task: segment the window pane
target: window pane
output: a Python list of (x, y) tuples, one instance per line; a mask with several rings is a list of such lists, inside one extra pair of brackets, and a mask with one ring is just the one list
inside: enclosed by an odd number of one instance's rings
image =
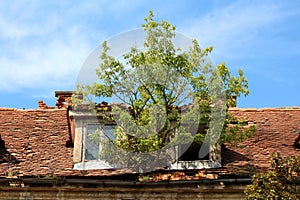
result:
[(86, 128), (85, 143), (85, 160), (97, 160), (99, 157), (99, 150), (101, 134), (101, 129), (100, 125), (94, 124), (88, 124)]
[(115, 130), (115, 125), (105, 125), (105, 129), (104, 132), (105, 136), (105, 140), (107, 140), (107, 139), (111, 141), (114, 141), (116, 138), (115, 132), (114, 128)]

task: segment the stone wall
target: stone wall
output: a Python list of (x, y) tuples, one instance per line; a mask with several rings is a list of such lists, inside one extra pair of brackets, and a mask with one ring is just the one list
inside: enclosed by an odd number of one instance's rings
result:
[(112, 188), (106, 187), (104, 188), (0, 188), (0, 200), (6, 200), (8, 199), (13, 200), (22, 199), (26, 200), (37, 199), (50, 200), (54, 199), (61, 200), (89, 200), (102, 199), (125, 200), (176, 200), (193, 200), (191, 199), (200, 200), (238, 200), (243, 199), (243, 189), (215, 190), (205, 190), (198, 188), (153, 188), (149, 187), (145, 188)]

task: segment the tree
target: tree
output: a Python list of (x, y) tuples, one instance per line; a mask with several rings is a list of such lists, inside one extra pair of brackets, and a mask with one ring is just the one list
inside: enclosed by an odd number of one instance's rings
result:
[(297, 194), (297, 180), (299, 183), (300, 173), (300, 157), (293, 156), (286, 159), (282, 158), (279, 153), (273, 153), (270, 159), (272, 170), (270, 170), (266, 173), (258, 173), (253, 176), (252, 184), (245, 189), (246, 199), (255, 199), (262, 200), (269, 199), (284, 200), (288, 199), (291, 200), (295, 200), (300, 198), (299, 193)]
[[(109, 47), (106, 41), (102, 43), (101, 63), (97, 73), (99, 81), (90, 86), (80, 86), (78, 92), (99, 97), (112, 98), (120, 103), (112, 105), (112, 110), (106, 115), (107, 119), (117, 122), (117, 126), (115, 129), (116, 139), (113, 143), (109, 141), (102, 152), (105, 157), (110, 157), (109, 162), (124, 162), (128, 166), (137, 163), (143, 163), (146, 167), (151, 163), (156, 163), (162, 160), (166, 162), (174, 160), (174, 153), (169, 153), (173, 147), (180, 144), (202, 143), (220, 143), (238, 141), (250, 137), (254, 129), (243, 131), (239, 128), (232, 128), (228, 135), (228, 124), (232, 118), (227, 111), (228, 106), (233, 103), (233, 96), (248, 95), (248, 83), (242, 70), (238, 70), (237, 76), (233, 76), (224, 63), (215, 66), (209, 61), (208, 56), (214, 47), (201, 48), (196, 40), (192, 40), (189, 50), (183, 50), (174, 46), (173, 40), (176, 36), (175, 26), (164, 20), (159, 22), (154, 19), (154, 14), (151, 10), (142, 27), (146, 34), (144, 48), (140, 49), (132, 47), (129, 53), (123, 54), (123, 61), (109, 55)], [(97, 112), (105, 112), (103, 110)]]

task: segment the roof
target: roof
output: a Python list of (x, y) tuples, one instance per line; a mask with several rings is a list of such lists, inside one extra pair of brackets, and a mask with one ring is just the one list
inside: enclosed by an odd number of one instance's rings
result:
[[(67, 113), (65, 108), (59, 109), (55, 108), (41, 107), (44, 109), (28, 110), (23, 110), (8, 108), (0, 108), (0, 132), (2, 139), (5, 143), (6, 149), (0, 150), (0, 177), (17, 176), (29, 177), (36, 176), (46, 176), (48, 175), (66, 177), (70, 176), (83, 177), (106, 177), (110, 178), (119, 176), (132, 175), (130, 171), (126, 170), (73, 170), (73, 148), (65, 146), (69, 138), (67, 118)], [(283, 156), (300, 155), (299, 150), (295, 149), (292, 145), (300, 130), (300, 108), (247, 109), (230, 108), (230, 112), (236, 117), (241, 119), (246, 118), (257, 125), (257, 129), (253, 137), (236, 146), (226, 144), (222, 151), (222, 157), (223, 167), (216, 169), (189, 171), (161, 171), (153, 172), (149, 180), (188, 180), (211, 179), (226, 177), (240, 176), (249, 177), (250, 174), (258, 170), (266, 170), (270, 167), (268, 163), (269, 156), (272, 152), (279, 151)]]
[(223, 150), (223, 154), (222, 159), (226, 168), (230, 171), (235, 172), (241, 169), (241, 167), (250, 171), (254, 169), (262, 170), (264, 171), (270, 168), (269, 159), (271, 154), (278, 151), (283, 157), (300, 156), (300, 150), (293, 147), (294, 142), (300, 132), (300, 108), (295, 108), (275, 108), (253, 109), (249, 109), (231, 108), (230, 111), (232, 115), (240, 119), (245, 119), (256, 124), (257, 129), (252, 138), (246, 140), (238, 145), (239, 146), (226, 145), (227, 148)]

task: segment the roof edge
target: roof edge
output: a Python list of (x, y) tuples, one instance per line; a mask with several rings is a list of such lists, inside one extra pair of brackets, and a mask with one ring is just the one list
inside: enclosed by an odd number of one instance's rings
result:
[(229, 111), (283, 111), (296, 110), (300, 110), (300, 107), (294, 106), (292, 107), (282, 107), (266, 108), (241, 108), (235, 107), (229, 108)]

